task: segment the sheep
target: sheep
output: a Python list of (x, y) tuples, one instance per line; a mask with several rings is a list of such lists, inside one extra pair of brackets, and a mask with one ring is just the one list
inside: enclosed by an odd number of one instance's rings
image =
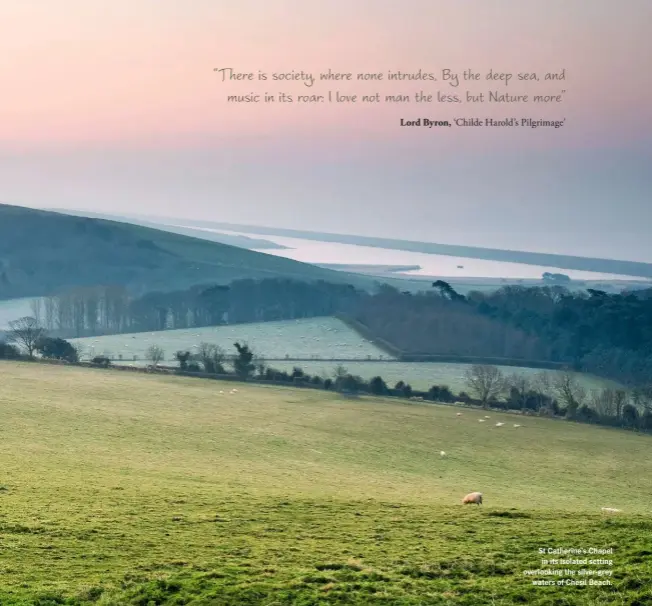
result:
[(504, 425), (504, 423), (503, 422), (499, 422), (494, 426), (499, 427), (500, 427)]
[(446, 452), (444, 451), (440, 451), (440, 455), (441, 457), (445, 457), (446, 456)]
[(463, 499), (462, 504), (473, 504), (482, 505), (483, 501), (482, 493), (478, 492), (473, 492), (466, 495)]
[(477, 420), (481, 423), (485, 422), (485, 419), (479, 419)]
[(513, 427), (516, 428), (521, 427), (521, 425), (519, 424), (513, 424)]
[(462, 416), (463, 413), (459, 412), (457, 412), (456, 415), (458, 417)]
[(622, 511), (622, 510), (614, 508), (606, 507), (602, 507), (601, 510), (602, 512), (607, 513), (618, 513)]
[(489, 415), (485, 415), (485, 419), (490, 419), (490, 416)]

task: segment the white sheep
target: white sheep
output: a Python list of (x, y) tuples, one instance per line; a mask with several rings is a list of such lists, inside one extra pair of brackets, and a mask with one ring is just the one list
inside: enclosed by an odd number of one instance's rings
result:
[(457, 413), (456, 414), (457, 417), (462, 416), (463, 413), (459, 412)]
[(519, 424), (513, 424), (513, 427), (516, 428), (521, 427), (521, 425)]
[(485, 422), (485, 419), (479, 419), (477, 420), (481, 423)]
[(482, 493), (478, 492), (473, 492), (466, 495), (463, 499), (462, 504), (473, 504), (482, 505), (483, 501)]
[(444, 451), (440, 451), (440, 455), (441, 457), (445, 457), (446, 456), (446, 452)]
[(489, 415), (485, 415), (485, 419), (490, 419), (490, 416)]
[(503, 422), (499, 422), (494, 426), (499, 427), (500, 427), (504, 425), (504, 423)]
[(622, 511), (622, 510), (614, 508), (606, 507), (602, 507), (601, 510), (602, 512), (607, 513), (618, 513)]

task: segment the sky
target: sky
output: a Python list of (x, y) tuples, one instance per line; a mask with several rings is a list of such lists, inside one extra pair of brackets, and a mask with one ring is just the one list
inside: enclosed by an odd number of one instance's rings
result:
[[(148, 214), (470, 245), (652, 261), (652, 170), (652, 40), (647, 29), (652, 17), (650, 0), (528, 0), (309, 0), (62, 0), (0, 1), (0, 202), (43, 208), (70, 208), (99, 212)], [(458, 119), (564, 120), (563, 127), (408, 127), (399, 123), (421, 118), (453, 122)], [(562, 95), (559, 103), (466, 103), (469, 94)], [(228, 95), (271, 94), (292, 94), (294, 103), (228, 103)], [(298, 103), (298, 95), (329, 95), (359, 95), (356, 103)], [(413, 96), (418, 92), (461, 96), (463, 103), (416, 103)], [(318, 78), (310, 88), (301, 81), (272, 81), (272, 74), (304, 71)], [(440, 78), (446, 68), (459, 75), (466, 69), (481, 75), (478, 81), (461, 81), (456, 87)], [(387, 81), (387, 72), (432, 73), (436, 81)], [(362, 95), (410, 95), (409, 104), (361, 102)], [(565, 80), (517, 82), (517, 73), (563, 73)], [(222, 81), (223, 68), (254, 75), (255, 80)], [(353, 74), (354, 82), (318, 80), (328, 70)], [(515, 74), (510, 82), (485, 80), (489, 71)], [(354, 81), (358, 73), (383, 73), (381, 82)], [(266, 81), (257, 80), (259, 71), (269, 74)]]

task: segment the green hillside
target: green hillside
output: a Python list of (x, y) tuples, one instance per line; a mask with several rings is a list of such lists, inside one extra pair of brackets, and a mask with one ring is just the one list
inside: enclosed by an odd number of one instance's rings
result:
[[(193, 604), (205, 606), (432, 605), (649, 605), (652, 468), (649, 436), (553, 420), (492, 412), (490, 421), (479, 423), (483, 411), (444, 406), (401, 403), (374, 398), (347, 399), (331, 392), (261, 386), (169, 376), (7, 362), (0, 363), (0, 603), (4, 606), (132, 606)], [(556, 578), (525, 572), (544, 568), (603, 571), (611, 586), (535, 586), (531, 581)], [(543, 566), (539, 548), (614, 549), (607, 564)], [(483, 507), (461, 505), (462, 496), (475, 489), (484, 493)], [(604, 514), (600, 507), (621, 508), (622, 513)]]
[(0, 299), (6, 299), (49, 294), (66, 287), (101, 285), (123, 285), (138, 293), (153, 290), (174, 290), (211, 282), (227, 283), (237, 279), (281, 277), (311, 280), (321, 279), (337, 283), (347, 282), (363, 288), (373, 285), (373, 278), (334, 271), (295, 261), (206, 240), (135, 225), (100, 219), (82, 217), (0, 204)]

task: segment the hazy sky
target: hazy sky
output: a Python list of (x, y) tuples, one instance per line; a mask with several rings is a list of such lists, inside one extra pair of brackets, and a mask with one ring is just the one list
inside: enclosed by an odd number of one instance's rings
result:
[[(607, 256), (652, 261), (652, 72), (650, 68), (652, 8), (650, 0), (405, 0), (83, 0), (0, 0), (0, 201), (44, 208), (65, 207), (97, 211), (147, 213), (440, 242)], [(462, 82), (455, 88), (444, 82), (317, 83), (223, 82), (215, 67), (247, 72), (350, 72), (425, 71), (440, 76), (442, 69), (511, 72), (567, 72), (564, 82)], [(563, 102), (549, 106), (529, 104), (315, 104), (236, 104), (225, 101), (228, 94), (327, 94), (328, 90), (352, 94), (430, 94), (498, 91), (513, 94), (558, 94), (564, 89)], [(563, 128), (400, 128), (399, 119), (511, 118), (566, 119)]]

